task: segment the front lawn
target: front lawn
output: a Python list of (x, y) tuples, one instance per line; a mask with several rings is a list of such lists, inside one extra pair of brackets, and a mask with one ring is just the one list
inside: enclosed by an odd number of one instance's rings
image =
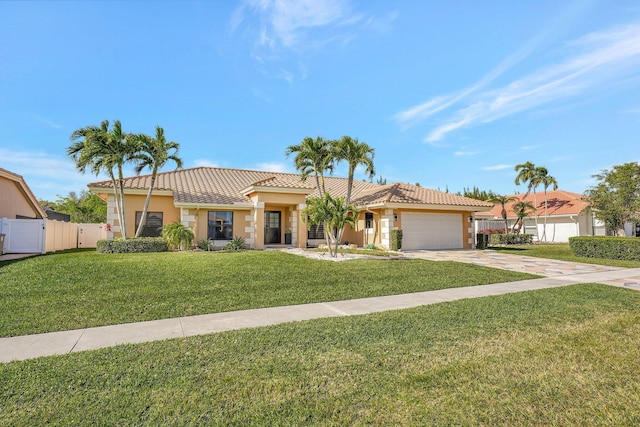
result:
[(355, 317), (324, 319), (182, 339), (111, 348), (0, 365), (0, 425), (396, 425), (488, 425), (492, 426), (639, 425), (640, 413), (640, 292), (592, 284), (474, 299)]
[(251, 251), (232, 253), (195, 252), (140, 254), (98, 254), (92, 251), (45, 255), (6, 264), (0, 267), (0, 336), (10, 336), (226, 311), (397, 294), (527, 279), (535, 276), (459, 263), (416, 260), (357, 260), (337, 262), (310, 259), (276, 251)]
[(617, 267), (636, 268), (640, 268), (640, 261), (632, 261), (605, 259), (582, 257), (578, 257), (574, 255), (568, 244), (535, 244), (531, 245), (490, 246), (489, 249), (510, 254), (544, 258), (575, 262), (612, 266)]

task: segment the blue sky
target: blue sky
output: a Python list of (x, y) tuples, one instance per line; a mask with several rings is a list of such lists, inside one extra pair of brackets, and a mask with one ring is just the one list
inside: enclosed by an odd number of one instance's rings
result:
[[(49, 199), (86, 188), (86, 183), (102, 178), (78, 174), (64, 152), (74, 129), (118, 118), (127, 132), (154, 134), (155, 125), (162, 126), (168, 139), (179, 142), (185, 167), (209, 166), (295, 172), (284, 150), (307, 136), (333, 138), (348, 134), (375, 147), (376, 176), (454, 192), (474, 186), (504, 194), (525, 190), (514, 185), (514, 165), (528, 161), (547, 167), (562, 189), (581, 193), (594, 183), (592, 175), (613, 165), (640, 160), (637, 150), (640, 133), (640, 4), (636, 1), (436, 1), (258, 0), (254, 1), (110, 2), (0, 2), (0, 167), (23, 175), (37, 197)], [(346, 168), (340, 167), (335, 174), (345, 176)]]

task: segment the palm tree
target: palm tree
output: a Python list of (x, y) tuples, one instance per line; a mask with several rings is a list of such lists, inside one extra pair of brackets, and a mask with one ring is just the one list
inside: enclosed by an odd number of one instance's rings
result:
[(303, 213), (310, 225), (323, 224), (325, 231), (325, 236), (330, 255), (336, 258), (338, 248), (340, 241), (341, 232), (348, 224), (355, 228), (359, 214), (358, 210), (354, 205), (350, 205), (345, 204), (345, 198), (333, 198), (326, 192), (323, 198), (311, 197), (307, 199), (307, 203)]
[(171, 161), (175, 162), (178, 169), (182, 167), (182, 159), (178, 156), (179, 144), (175, 142), (167, 142), (164, 133), (164, 129), (157, 125), (155, 138), (142, 134), (137, 135), (133, 138), (137, 146), (136, 154), (132, 158), (138, 162), (135, 168), (136, 175), (139, 175), (144, 168), (150, 168), (152, 172), (150, 185), (144, 205), (140, 222), (136, 231), (135, 237), (139, 237), (145, 225), (148, 208), (158, 172), (167, 162)]
[[(116, 120), (109, 131), (109, 120), (104, 120), (100, 126), (89, 126), (75, 130), (70, 137), (73, 142), (67, 149), (67, 155), (73, 159), (79, 172), (85, 173), (87, 166), (96, 176), (104, 170), (109, 176), (113, 184), (119, 221), (121, 226), (122, 237), (126, 239), (126, 220), (124, 200), (124, 188), (123, 165), (130, 161), (135, 152), (135, 148), (127, 134), (122, 131), (121, 122)], [(113, 169), (117, 170), (117, 182)]]
[(552, 187), (554, 191), (558, 188), (558, 184), (556, 179), (548, 174), (545, 168), (545, 174), (540, 176), (540, 183), (544, 189), (544, 204), (545, 208), (544, 212), (545, 216), (544, 221), (543, 237), (543, 241), (546, 241), (546, 234), (547, 218), (548, 214), (547, 212), (548, 208), (547, 193), (547, 188)]
[(335, 145), (335, 157), (337, 161), (345, 160), (348, 164), (348, 181), (347, 192), (345, 200), (345, 205), (350, 204), (355, 170), (359, 165), (365, 166), (365, 172), (371, 179), (375, 174), (373, 162), (374, 154), (374, 149), (364, 142), (359, 142), (357, 138), (352, 138), (349, 136), (343, 136)]
[(326, 171), (332, 172), (334, 166), (335, 160), (333, 151), (331, 147), (331, 141), (322, 139), (319, 135), (315, 140), (306, 136), (300, 144), (287, 147), (286, 152), (287, 156), (296, 153), (294, 160), (295, 167), (301, 174), (301, 179), (305, 180), (309, 175), (313, 174), (315, 178), (317, 187), (320, 197), (324, 197), (325, 192), (324, 173)]
[(501, 215), (505, 223), (505, 234), (508, 234), (508, 226), (506, 204), (511, 202), (517, 200), (517, 198), (512, 196), (506, 196), (495, 194), (489, 201), (495, 204), (500, 204), (502, 208)]
[(526, 201), (519, 201), (512, 206), (513, 210), (516, 214), (517, 218), (513, 228), (513, 233), (516, 234), (516, 230), (518, 231), (518, 235), (523, 225), (523, 221), (525, 217), (529, 216), (529, 212), (535, 212), (536, 208), (530, 202)]
[[(536, 189), (541, 183), (543, 177), (549, 173), (545, 167), (536, 167), (532, 162), (528, 161), (525, 163), (516, 165), (515, 169), (518, 173), (515, 180), (516, 185), (523, 183), (527, 183), (527, 191), (524, 197), (525, 199), (533, 189), (534, 199), (534, 204), (537, 208), (537, 196)], [(536, 234), (538, 229), (538, 215), (536, 215)]]

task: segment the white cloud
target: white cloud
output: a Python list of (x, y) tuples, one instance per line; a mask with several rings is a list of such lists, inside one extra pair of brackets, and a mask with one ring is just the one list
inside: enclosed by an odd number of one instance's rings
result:
[(48, 119), (41, 117), (36, 118), (42, 123), (54, 129), (61, 129), (64, 127), (54, 122)]
[(301, 43), (307, 31), (314, 28), (338, 24), (342, 22), (350, 23), (354, 19), (350, 14), (349, 6), (344, 1), (336, 0), (246, 0), (233, 14), (230, 24), (233, 33), (246, 19), (248, 13), (252, 12), (256, 14), (260, 21), (258, 41), (260, 45), (272, 48), (279, 46), (292, 48)]
[(94, 176), (88, 170), (86, 174), (79, 173), (71, 160), (65, 157), (50, 154), (43, 151), (36, 151), (16, 150), (0, 148), (0, 167), (22, 176), (27, 184), (38, 198), (50, 200), (55, 200), (58, 195), (64, 196), (73, 191), (79, 192), (86, 189), (87, 183), (109, 179), (104, 175)]
[(360, 13), (356, 13), (348, 0), (244, 0), (231, 16), (229, 23), (231, 35), (248, 39), (252, 46), (251, 56), (265, 73), (270, 63), (286, 63), (285, 67), (278, 64), (272, 72), (275, 76), (290, 82), (307, 76), (306, 66), (298, 59), (310, 53), (323, 49), (328, 45), (346, 47), (356, 38), (358, 30), (365, 30), (371, 32), (386, 33), (397, 15), (391, 14), (379, 19), (371, 19)]
[(489, 166), (483, 167), (482, 170), (491, 171), (495, 170), (499, 170), (510, 169), (514, 167), (514, 165), (502, 164), (498, 164), (500, 165)]
[(271, 172), (276, 172), (287, 173), (291, 172), (290, 168), (287, 164), (274, 162), (263, 162), (265, 163), (261, 163), (257, 164), (257, 168), (260, 170)]
[(563, 61), (543, 67), (500, 88), (485, 88), (499, 76), (530, 55), (549, 34), (543, 33), (529, 42), (470, 87), (445, 95), (436, 96), (418, 105), (399, 112), (393, 117), (402, 129), (417, 125), (430, 117), (443, 112), (458, 104), (463, 104), (442, 120), (441, 124), (427, 135), (424, 142), (433, 143), (442, 139), (449, 133), (459, 129), (487, 123), (557, 101), (561, 101), (581, 95), (588, 96), (603, 92), (617, 85), (635, 84), (640, 66), (640, 23), (628, 25), (589, 34), (566, 45), (563, 50), (568, 53)]
[(219, 164), (206, 159), (195, 159), (193, 163), (194, 167), (220, 167)]
[(581, 95), (590, 96), (599, 91), (604, 91), (620, 80), (637, 74), (640, 69), (640, 23), (591, 34), (573, 42), (569, 46), (574, 49), (564, 61), (548, 66), (514, 81), (504, 87), (485, 91), (477, 95), (473, 101), (455, 112), (427, 136), (427, 141), (438, 141), (451, 132), (461, 128), (490, 122), (552, 102)]
[(479, 154), (479, 152), (477, 151), (467, 151), (459, 150), (454, 152), (454, 156), (458, 157), (463, 156), (473, 156)]

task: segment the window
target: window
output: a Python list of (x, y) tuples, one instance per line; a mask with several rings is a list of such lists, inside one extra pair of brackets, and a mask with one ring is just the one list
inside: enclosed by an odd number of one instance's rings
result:
[(215, 211), (208, 211), (208, 239), (217, 240), (233, 240), (233, 212)]
[(324, 225), (322, 224), (318, 224), (316, 225), (309, 225), (308, 230), (308, 239), (324, 239)]
[[(163, 212), (147, 212), (146, 221), (144, 226), (140, 235), (142, 237), (162, 237), (163, 217)], [(142, 217), (142, 211), (136, 211), (135, 216), (135, 231), (137, 231), (139, 225)]]
[(370, 212), (366, 212), (365, 215), (365, 229), (372, 229), (373, 227), (373, 213)]

